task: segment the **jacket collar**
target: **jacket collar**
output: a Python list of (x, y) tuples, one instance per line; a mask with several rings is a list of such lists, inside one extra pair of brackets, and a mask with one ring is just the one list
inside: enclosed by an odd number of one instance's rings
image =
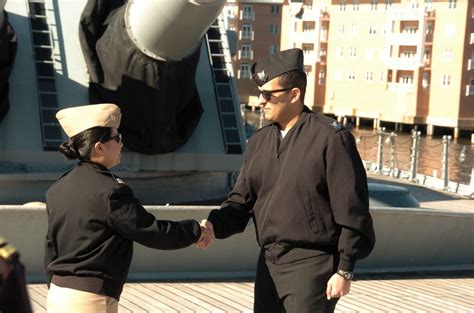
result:
[(98, 171), (102, 172), (104, 171), (109, 172), (109, 168), (108, 170), (104, 165), (88, 160), (83, 160), (78, 163), (78, 166), (89, 166), (97, 170)]

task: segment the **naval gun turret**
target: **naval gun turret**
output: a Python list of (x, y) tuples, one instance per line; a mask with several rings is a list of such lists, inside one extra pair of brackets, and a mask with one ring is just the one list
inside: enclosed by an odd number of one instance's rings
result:
[(177, 150), (189, 139), (200, 119), (203, 110), (195, 82), (196, 72), (201, 53), (200, 49), (203, 36), (214, 21), (224, 5), (224, 0), (190, 1), (132, 1), (89, 0), (82, 13), (80, 23), (80, 39), (90, 77), (89, 88), (90, 103), (115, 103), (121, 108), (123, 115), (122, 124), (120, 128), (126, 147), (136, 152), (150, 154), (166, 153)]
[(239, 170), (245, 138), (227, 36), (220, 13), (224, 0), (165, 1), (83, 0), (8, 0), (5, 6), (18, 39), (18, 50), (10, 80), (10, 112), (0, 125), (0, 204), (10, 204), (44, 200), (44, 192), (50, 184), (73, 165), (57, 152), (57, 148), (66, 138), (54, 116), (57, 111), (64, 108), (91, 103), (108, 102), (118, 103), (124, 113), (121, 131), (125, 141), (121, 165), (114, 170), (132, 186), (143, 203), (186, 203), (221, 198), (228, 192), (235, 171)]

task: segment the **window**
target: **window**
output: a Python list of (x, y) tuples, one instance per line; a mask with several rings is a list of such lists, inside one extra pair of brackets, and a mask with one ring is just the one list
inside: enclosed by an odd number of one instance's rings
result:
[(307, 76), (311, 73), (312, 69), (312, 66), (308, 65), (304, 65), (304, 72), (305, 72)]
[(433, 25), (430, 23), (429, 22), (426, 26), (426, 35), (431, 35), (433, 31)]
[(348, 80), (355, 80), (355, 71), (353, 70), (349, 70), (348, 73)]
[(399, 83), (405, 85), (412, 85), (413, 83), (413, 76), (404, 75), (400, 77)]
[(367, 48), (366, 51), (366, 58), (368, 59), (372, 59), (374, 57), (375, 53), (375, 49), (373, 48)]
[(392, 5), (392, 0), (384, 0), (385, 2), (385, 10), (388, 10)]
[(426, 73), (423, 73), (422, 86), (425, 89), (427, 89), (429, 85), (429, 81), (430, 75), (428, 72), (424, 72)]
[(371, 11), (376, 11), (377, 9), (377, 4), (378, 0), (371, 0)]
[(242, 18), (245, 19), (254, 19), (254, 14), (252, 5), (244, 5), (243, 7), (243, 11)]
[(241, 35), (241, 39), (249, 39), (253, 40), (253, 36), (252, 25), (248, 24), (243, 24), (242, 27)]
[(373, 81), (373, 72), (366, 72), (366, 80), (370, 82)]
[(452, 60), (452, 49), (445, 49), (444, 52), (444, 60), (447, 62), (451, 62)]
[(241, 51), (240, 59), (252, 59), (252, 56), (251, 45), (247, 44), (242, 44), (240, 53)]
[(272, 4), (274, 5), (271, 5), (271, 14), (278, 15), (280, 12), (280, 6), (276, 4)]
[(343, 55), (343, 49), (340, 47), (336, 47), (336, 56), (338, 57), (342, 57)]
[(466, 94), (467, 96), (472, 95), (474, 95), (474, 79), (470, 79), (470, 84), (467, 86), (467, 90)]
[(303, 23), (303, 32), (307, 32), (314, 31), (315, 29), (315, 22), (311, 22), (305, 21)]
[(342, 35), (340, 34), (344, 34), (344, 24), (339, 24), (337, 27), (337, 34)]
[(353, 11), (359, 11), (359, 0), (352, 0), (353, 7)]
[(400, 55), (401, 58), (408, 59), (415, 58), (416, 54), (415, 51), (403, 51)]
[(457, 4), (457, 0), (449, 0), (448, 5), (449, 8), (451, 9), (455, 9)]
[(416, 34), (417, 32), (417, 27), (413, 26), (408, 26), (403, 28), (402, 33)]
[(445, 27), (445, 33), (446, 37), (454, 37), (456, 32), (456, 29), (454, 24), (447, 24)]
[(270, 24), (270, 32), (275, 35), (277, 35), (279, 32), (279, 25), (272, 24), (271, 26)]
[(250, 78), (250, 68), (249, 64), (242, 64), (241, 63), (239, 73), (239, 77), (237, 78)]
[(326, 56), (327, 52), (326, 53), (326, 48), (322, 47), (321, 46), (319, 53), (320, 57), (322, 57)]
[(353, 35), (357, 34), (358, 29), (358, 25), (356, 24), (352, 24), (351, 30)]
[(470, 43), (471, 45), (474, 44), (474, 33), (470, 33)]
[(324, 70), (320, 70), (319, 72), (318, 79), (319, 85), (325, 85), (326, 75), (325, 71)]
[(451, 78), (450, 75), (443, 75), (442, 80), (442, 86), (449, 86), (451, 82)]
[(350, 48), (349, 51), (349, 56), (354, 58), (355, 57), (357, 56), (357, 49), (355, 48)]
[(384, 82), (385, 80), (385, 73), (384, 72), (380, 72), (379, 82), (380, 80), (380, 82)]
[(279, 50), (279, 46), (276, 44), (269, 46), (269, 54), (271, 55), (276, 54)]
[(424, 52), (423, 57), (423, 61), (425, 62), (429, 62), (430, 60), (431, 53), (430, 49), (425, 49)]
[(340, 0), (339, 9), (341, 11), (345, 11), (346, 5), (346, 0)]
[(375, 25), (371, 25), (373, 24), (369, 25), (369, 34), (376, 34), (376, 29)]
[(302, 49), (304, 54), (309, 54), (313, 53), (314, 49), (314, 44), (307, 44), (303, 43), (302, 45)]

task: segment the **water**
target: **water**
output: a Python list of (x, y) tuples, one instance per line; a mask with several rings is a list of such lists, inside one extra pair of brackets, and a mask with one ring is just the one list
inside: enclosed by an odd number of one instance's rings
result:
[[(474, 145), (471, 145), (470, 138), (460, 138), (450, 142), (448, 164), (448, 177), (450, 181), (466, 184), (470, 183), (472, 168), (474, 164)], [(424, 175), (432, 176), (441, 178), (443, 171), (443, 149), (442, 136), (430, 136), (422, 135), (419, 147), (419, 160), (417, 172)], [(393, 143), (386, 139), (391, 130), (387, 130), (387, 135), (385, 138), (383, 146), (383, 162), (384, 166), (398, 168), (407, 171), (410, 169), (410, 164), (412, 140), (410, 133), (402, 132), (397, 132)], [(357, 140), (357, 146), (362, 159), (366, 161), (377, 162), (378, 144), (378, 137), (377, 132), (371, 128), (353, 128), (351, 130)], [(246, 111), (244, 114), (247, 136), (250, 137), (252, 133), (266, 123), (259, 112)]]

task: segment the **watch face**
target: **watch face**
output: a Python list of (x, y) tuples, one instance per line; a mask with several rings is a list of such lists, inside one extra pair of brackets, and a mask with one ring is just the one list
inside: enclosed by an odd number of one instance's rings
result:
[(348, 280), (352, 280), (353, 278), (353, 273), (349, 271), (338, 270), (338, 274), (344, 278), (344, 279)]

